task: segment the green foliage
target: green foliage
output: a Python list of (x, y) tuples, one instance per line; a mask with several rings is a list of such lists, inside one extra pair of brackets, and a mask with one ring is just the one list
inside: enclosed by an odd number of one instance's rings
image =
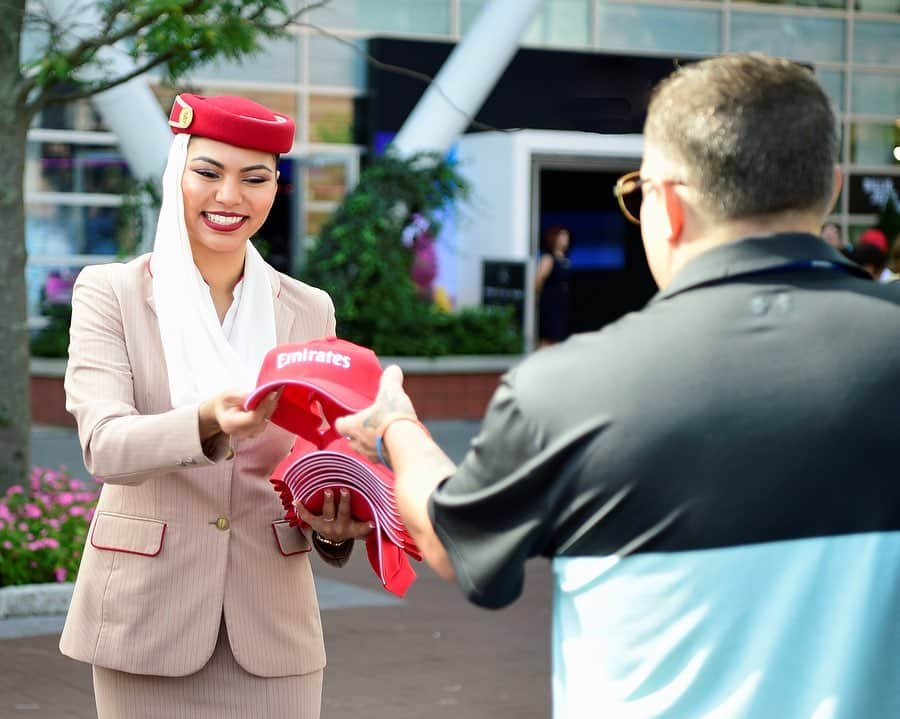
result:
[(521, 352), (522, 342), (510, 312), (493, 308), (471, 308), (455, 314), (448, 314), (419, 298), (410, 276), (411, 254), (400, 239), (414, 212), (428, 218), (432, 235), (439, 231), (439, 211), (466, 195), (469, 187), (453, 165), (438, 155), (423, 153), (404, 160), (391, 154), (376, 158), (363, 172), (358, 184), (331, 217), (308, 255), (303, 280), (326, 290), (334, 299), (340, 337), (367, 346), (382, 355), (437, 356), (452, 354), (508, 354)]
[(48, 304), (43, 308), (44, 315), (48, 320), (48, 324), (36, 332), (30, 342), (30, 351), (32, 356), (50, 358), (63, 358), (68, 356), (69, 332), (72, 311), (70, 303), (59, 303), (57, 304)]
[(20, 485), (12, 485), (0, 499), (0, 586), (69, 581), (74, 580), (100, 488), (96, 481), (86, 483), (71, 477), (63, 468), (59, 471), (37, 467), (32, 469), (27, 488)]
[(150, 212), (154, 218), (161, 207), (161, 194), (156, 182), (152, 180), (141, 180), (130, 178), (126, 181), (122, 198), (122, 203), (119, 208), (116, 234), (118, 249), (118, 256), (123, 259), (132, 257), (137, 253), (145, 233), (147, 216)]
[(267, 40), (286, 36), (288, 26), (312, 8), (327, 3), (318, 2), (295, 11), (281, 0), (100, 0), (85, 3), (79, 17), (52, 15), (42, 3), (29, 7), (24, 26), (42, 40), (31, 60), (24, 62), (21, 71), (31, 87), (41, 90), (37, 103), (90, 95), (113, 86), (123, 80), (101, 50), (116, 44), (127, 49), (140, 72), (159, 67), (164, 76), (172, 81), (197, 66), (222, 58), (235, 60), (259, 51)]

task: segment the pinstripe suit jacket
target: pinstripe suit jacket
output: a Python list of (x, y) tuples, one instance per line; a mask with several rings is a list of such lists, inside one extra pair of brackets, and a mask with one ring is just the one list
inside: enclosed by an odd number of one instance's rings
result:
[[(250, 673), (265, 677), (302, 674), (323, 668), (325, 661), (321, 624), (310, 565), (308, 537), (281, 521), (282, 507), (267, 480), (278, 461), (289, 451), (294, 436), (271, 424), (257, 439), (235, 442), (233, 459), (226, 458), (227, 439), (221, 436), (208, 459), (199, 441), (197, 405), (172, 409), (164, 357), (152, 297), (148, 255), (126, 263), (84, 268), (74, 289), (70, 352), (65, 382), (68, 411), (75, 415), (87, 470), (105, 482), (90, 529), (60, 645), (63, 654), (96, 665), (137, 674), (183, 676), (201, 669), (213, 652), (223, 612), (234, 657)], [(325, 293), (271, 270), (278, 343), (299, 342), (335, 333), (333, 304)]]

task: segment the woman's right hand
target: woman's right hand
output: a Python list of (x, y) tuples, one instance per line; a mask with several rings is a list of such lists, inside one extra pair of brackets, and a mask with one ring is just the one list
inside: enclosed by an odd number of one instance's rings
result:
[(199, 408), (200, 438), (206, 440), (220, 432), (230, 436), (234, 439), (247, 439), (255, 437), (263, 432), (276, 407), (281, 395), (281, 390), (269, 392), (254, 410), (247, 411), (242, 408), (247, 395), (236, 391), (226, 391), (216, 395), (202, 403)]

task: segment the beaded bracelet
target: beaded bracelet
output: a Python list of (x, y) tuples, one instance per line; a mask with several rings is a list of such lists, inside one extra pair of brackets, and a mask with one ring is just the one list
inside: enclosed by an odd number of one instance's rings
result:
[(376, 433), (375, 445), (379, 461), (389, 469), (393, 471), (393, 468), (384, 455), (384, 436), (387, 430), (394, 422), (401, 421), (409, 421), (419, 426), (430, 439), (431, 435), (427, 428), (415, 415), (402, 413), (393, 413), (387, 415), (386, 419), (380, 426)]

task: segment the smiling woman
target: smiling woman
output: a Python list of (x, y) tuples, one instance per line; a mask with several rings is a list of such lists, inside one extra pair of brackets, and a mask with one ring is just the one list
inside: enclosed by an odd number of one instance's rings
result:
[[(263, 225), (273, 204), (277, 187), (277, 165), (272, 154), (238, 147), (198, 136), (189, 142), (186, 168), (181, 181), (185, 224), (194, 262), (207, 281), (218, 274), (221, 266), (240, 267), (247, 242)], [(220, 322), (224, 319), (233, 299), (232, 294), (238, 278), (224, 277), (221, 283), (210, 284), (210, 289)]]
[(66, 380), (67, 406), (77, 420), (87, 469), (104, 483), (84, 553), (60, 646), (64, 654), (92, 664), (98, 717), (294, 717), (319, 718), (325, 649), (309, 557), (312, 545), (328, 563), (345, 564), (355, 539), (371, 531), (364, 523), (337, 524), (317, 542), (282, 520), (282, 506), (266, 481), (293, 444), (294, 436), (268, 422), (279, 397), (270, 394), (255, 411), (243, 411), (244, 401), (267, 351), (278, 343), (300, 343), (335, 333), (334, 307), (327, 294), (274, 271), (249, 242), (269, 215), (277, 188), (277, 156), (292, 147), (295, 124), (287, 117), (239, 96), (205, 97), (183, 94), (176, 98), (169, 122), (175, 134), (163, 179), (163, 198), (153, 253), (128, 263), (89, 267), (80, 274), (73, 291), (71, 341)]

